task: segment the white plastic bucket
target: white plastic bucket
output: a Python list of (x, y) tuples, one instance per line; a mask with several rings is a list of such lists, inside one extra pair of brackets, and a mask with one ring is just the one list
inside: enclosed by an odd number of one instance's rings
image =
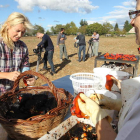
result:
[(106, 75), (111, 74), (109, 73), (113, 70), (109, 68), (98, 67), (93, 69), (94, 74), (99, 76), (100, 78), (100, 90), (102, 90), (107, 89), (105, 87), (106, 79)]
[(112, 71), (109, 73), (117, 79), (120, 80), (125, 80), (130, 78), (130, 74), (128, 72), (118, 71)]
[(98, 67), (96, 68), (95, 69), (94, 67), (93, 72), (99, 75), (104, 75), (111, 74), (109, 73), (113, 70), (109, 68)]

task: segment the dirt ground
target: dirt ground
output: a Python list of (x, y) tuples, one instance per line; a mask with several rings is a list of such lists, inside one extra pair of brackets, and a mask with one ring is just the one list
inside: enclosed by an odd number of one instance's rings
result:
[[(91, 73), (93, 72), (94, 64), (94, 59), (93, 57), (89, 58), (84, 62), (83, 61), (79, 62), (78, 61), (77, 48), (74, 48), (74, 37), (76, 36), (67, 36), (66, 45), (67, 51), (70, 61), (63, 60), (65, 61), (61, 62), (60, 60), (59, 53), (59, 48), (56, 47), (57, 37), (58, 36), (51, 36), (51, 38), (53, 42), (55, 47), (54, 50), (54, 55), (53, 60), (56, 72), (58, 72), (56, 74), (52, 76), (49, 72), (45, 71), (40, 71), (40, 68), (41, 70), (43, 66), (43, 62), (41, 61), (39, 66), (39, 70), (38, 72), (44, 75), (52, 81), (67, 75), (70, 75), (74, 73), (83, 72), (87, 72)], [(138, 46), (135, 42), (135, 35), (129, 35), (125, 37), (101, 37), (100, 36), (99, 45), (99, 52), (102, 54), (107, 52), (110, 53), (117, 53), (130, 54), (139, 55), (137, 50)], [(31, 70), (36, 71), (37, 58), (39, 58), (33, 52), (33, 50), (35, 47), (41, 40), (35, 37), (24, 37), (20, 40), (23, 40), (26, 44), (28, 47), (29, 51), (29, 55), (31, 67)], [(89, 36), (86, 36), (86, 54), (89, 46), (88, 42), (90, 38)], [(40, 79), (38, 79), (36, 83), (36, 85), (41, 85), (46, 84)], [(100, 67), (103, 63), (103, 61), (98, 61), (97, 66), (98, 67)], [(140, 67), (138, 70), (138, 74), (140, 74)], [(50, 68), (50, 66), (48, 63), (48, 68)], [(42, 53), (42, 58), (44, 54), (45, 53)]]

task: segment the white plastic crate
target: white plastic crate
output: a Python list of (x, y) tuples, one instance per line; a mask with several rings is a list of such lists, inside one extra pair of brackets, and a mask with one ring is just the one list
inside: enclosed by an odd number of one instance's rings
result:
[(76, 74), (72, 74), (70, 77), (70, 78), (72, 81), (73, 86), (74, 90), (74, 96), (80, 92), (84, 92), (85, 93), (90, 90), (98, 89), (98, 88), (100, 81), (100, 77), (92, 73), (74, 73)]

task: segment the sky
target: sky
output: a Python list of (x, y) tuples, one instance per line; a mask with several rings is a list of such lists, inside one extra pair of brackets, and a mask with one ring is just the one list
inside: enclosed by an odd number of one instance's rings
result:
[(71, 22), (72, 21), (77, 25), (75, 26), (80, 27), (80, 22), (83, 18), (85, 20), (89, 23), (87, 24), (92, 24), (97, 22), (101, 24), (108, 22), (112, 24), (114, 26), (117, 22), (118, 24), (120, 29), (122, 29), (126, 20), (130, 21), (128, 14), (129, 10), (135, 10), (136, 4), (136, 0), (0, 0), (0, 24), (4, 23), (8, 17), (12, 12), (19, 12), (25, 15), (30, 21), (34, 26), (36, 24), (41, 26), (46, 30), (44, 31), (50, 30), (51, 26), (55, 26), (58, 24), (66, 25), (66, 24)]

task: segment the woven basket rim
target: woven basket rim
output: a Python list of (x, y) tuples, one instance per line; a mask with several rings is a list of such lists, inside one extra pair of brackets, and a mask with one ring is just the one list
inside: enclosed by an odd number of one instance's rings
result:
[[(15, 86), (23, 76), (29, 74), (33, 74), (38, 76), (42, 78), (42, 77), (45, 78), (47, 77), (44, 77), (45, 76), (39, 73), (34, 72), (30, 70), (28, 71), (27, 71), (23, 73), (19, 76), (17, 81), (15, 81), (16, 84), (14, 85), (14, 89), (12, 89), (9, 91), (8, 91), (1, 96), (0, 97), (0, 101), (4, 100), (6, 98), (11, 96), (12, 97), (13, 95), (17, 95), (20, 90), (26, 91), (24, 90), (46, 89), (48, 90), (48, 87), (50, 90), (51, 91), (56, 92), (56, 96), (58, 94), (59, 89), (63, 94), (67, 94), (67, 100), (62, 100), (61, 106), (57, 106), (57, 107), (49, 111), (45, 114), (43, 115), (39, 115), (33, 116), (29, 118), (25, 119), (27, 120), (19, 119), (7, 119), (2, 116), (0, 116), (0, 123), (5, 124), (5, 123), (18, 124), (29, 123), (33, 124), (31, 123), (35, 123), (45, 120), (43, 119), (48, 119), (54, 117), (56, 117), (57, 116), (59, 111), (62, 109), (66, 108), (72, 103), (73, 97), (69, 92), (62, 88), (56, 88), (48, 78), (47, 78), (48, 86), (41, 86), (33, 87), (28, 87), (22, 88), (15, 92), (14, 93), (15, 87)], [(59, 98), (57, 101), (57, 97), (59, 97), (58, 95), (56, 98), (55, 94), (52, 93), (56, 99), (58, 104), (58, 100), (60, 100)], [(54, 89), (51, 89), (51, 87), (49, 87), (50, 84), (52, 87)]]

